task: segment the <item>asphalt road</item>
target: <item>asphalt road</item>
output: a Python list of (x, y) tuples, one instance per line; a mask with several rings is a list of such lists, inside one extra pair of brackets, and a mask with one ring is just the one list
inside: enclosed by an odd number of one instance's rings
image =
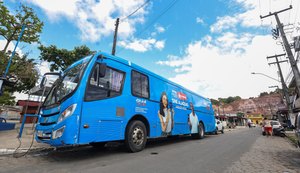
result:
[(32, 154), (20, 158), (6, 157), (0, 157), (0, 172), (45, 172), (49, 173), (53, 172), (57, 173), (68, 172), (82, 172), (86, 173), (91, 172), (112, 173), (116, 173), (120, 172), (125, 173), (151, 173), (155, 172), (160, 173), (178, 172), (182, 173), (197, 172), (210, 172), (222, 172), (232, 165), (234, 161), (239, 160), (243, 153), (249, 151), (252, 145), (260, 135), (260, 128), (252, 129), (245, 128), (227, 132), (217, 135), (207, 135), (203, 140), (195, 140), (187, 137), (176, 139), (171, 139), (156, 141), (152, 141), (148, 143), (146, 149), (138, 153), (127, 153), (123, 146), (113, 146), (102, 150), (98, 150), (91, 147), (80, 147), (78, 148)]

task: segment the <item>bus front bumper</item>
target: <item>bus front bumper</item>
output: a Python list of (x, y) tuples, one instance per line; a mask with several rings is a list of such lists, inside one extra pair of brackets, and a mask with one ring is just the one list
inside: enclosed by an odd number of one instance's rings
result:
[[(78, 137), (76, 128), (74, 128), (74, 124), (68, 124), (72, 122), (73, 121), (67, 121), (49, 126), (43, 126), (38, 124), (36, 127), (35, 136), (36, 141), (40, 143), (46, 143), (52, 146), (58, 147), (61, 146), (74, 145), (78, 144)], [(74, 118), (76, 117), (75, 115)], [(71, 118), (73, 117), (68, 117)]]

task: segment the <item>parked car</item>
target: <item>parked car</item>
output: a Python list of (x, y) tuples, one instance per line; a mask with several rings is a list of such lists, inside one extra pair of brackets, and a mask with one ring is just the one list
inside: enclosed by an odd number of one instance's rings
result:
[(279, 121), (273, 120), (269, 123), (271, 123), (273, 129), (282, 128), (282, 126)]
[(216, 119), (216, 127), (215, 134), (219, 134), (217, 133), (220, 132), (223, 134), (224, 132), (224, 128), (223, 124), (220, 120)]
[(256, 124), (251, 122), (250, 125), (250, 127), (256, 127)]
[[(285, 137), (285, 132), (284, 128), (279, 121), (273, 120), (271, 120), (270, 123), (272, 127), (273, 135), (278, 136)], [(266, 135), (265, 130), (264, 132), (264, 127), (262, 127), (262, 134), (265, 135)]]

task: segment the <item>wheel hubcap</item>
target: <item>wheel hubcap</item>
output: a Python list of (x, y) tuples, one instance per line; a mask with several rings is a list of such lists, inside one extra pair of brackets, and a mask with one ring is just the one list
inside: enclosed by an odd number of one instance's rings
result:
[(144, 134), (143, 130), (139, 127), (135, 127), (137, 128), (134, 128), (132, 136), (133, 143), (136, 145), (141, 145), (143, 143), (144, 139)]

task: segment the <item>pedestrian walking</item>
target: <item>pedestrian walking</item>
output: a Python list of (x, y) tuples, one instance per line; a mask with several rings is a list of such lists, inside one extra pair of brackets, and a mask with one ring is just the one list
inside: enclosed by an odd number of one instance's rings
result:
[(265, 132), (267, 136), (273, 136), (273, 131), (272, 126), (270, 120), (267, 120), (267, 118), (264, 118), (263, 124), (264, 132)]

